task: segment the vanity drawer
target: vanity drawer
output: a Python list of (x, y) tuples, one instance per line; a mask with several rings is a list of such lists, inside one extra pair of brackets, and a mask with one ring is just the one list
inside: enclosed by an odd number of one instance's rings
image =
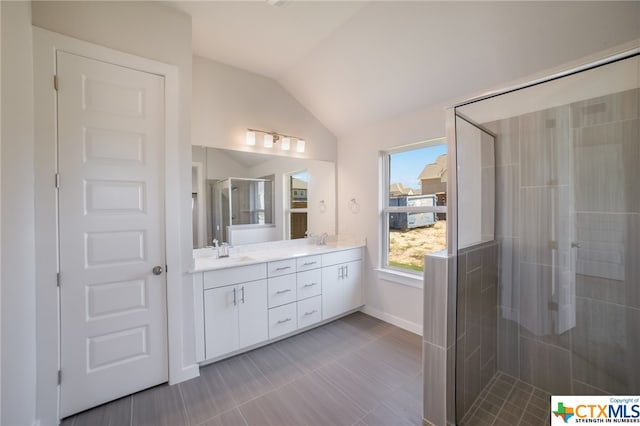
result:
[(362, 259), (362, 248), (358, 248), (354, 249), (350, 249), (333, 252), (322, 255), (322, 263), (323, 267)]
[(290, 274), (277, 277), (268, 278), (268, 307), (270, 308), (282, 305), (296, 301), (296, 297), (297, 293), (296, 288), (296, 274)]
[(322, 290), (321, 284), (322, 276), (322, 270), (320, 269), (313, 270), (297, 273), (297, 299), (300, 300), (315, 296), (320, 295)]
[(272, 339), (291, 332), (297, 329), (297, 306), (295, 302), (275, 308), (269, 310), (269, 338)]
[(282, 275), (296, 273), (296, 259), (286, 259), (286, 260), (270, 262), (267, 264), (268, 274), (269, 277), (281, 276)]
[(316, 269), (321, 267), (321, 255), (316, 255), (314, 256), (308, 256), (297, 259), (297, 271), (304, 271), (309, 270)]
[(316, 323), (321, 321), (322, 315), (321, 296), (318, 296), (303, 300), (297, 302), (298, 324), (298, 328), (302, 328)]
[(204, 290), (244, 282), (254, 281), (267, 278), (267, 263), (260, 263), (260, 264), (256, 264), (204, 272)]

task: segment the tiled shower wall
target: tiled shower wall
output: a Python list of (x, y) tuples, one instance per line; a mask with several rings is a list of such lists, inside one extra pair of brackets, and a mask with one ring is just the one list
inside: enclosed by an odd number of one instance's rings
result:
[[(640, 389), (640, 370), (635, 365), (640, 357), (640, 157), (639, 90), (636, 89), (487, 124), (487, 128), (498, 135), (496, 142), (496, 238), (498, 242), (499, 273), (497, 327), (497, 369), (554, 394), (634, 394)], [(575, 322), (561, 318), (558, 313), (562, 307), (575, 310)], [(568, 284), (569, 292), (567, 299), (559, 300), (557, 287)], [(466, 330), (465, 342), (477, 346), (474, 330)], [(477, 283), (479, 278), (460, 262), (467, 279)], [(478, 365), (478, 361), (465, 347), (465, 367), (468, 360)], [(477, 380), (470, 379), (474, 392)]]
[(497, 316), (498, 262), (499, 245), (495, 240), (459, 250), (457, 259), (458, 267), (457, 321), (456, 380), (456, 418), (461, 419), (496, 372), (497, 364), (496, 340), (497, 336), (496, 324)]

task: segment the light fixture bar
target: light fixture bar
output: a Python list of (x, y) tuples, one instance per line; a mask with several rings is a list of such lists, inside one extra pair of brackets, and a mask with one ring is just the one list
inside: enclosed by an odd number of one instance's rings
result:
[(247, 131), (256, 133), (269, 134), (274, 136), (278, 136), (284, 138), (290, 138), (299, 140), (303, 140), (305, 138), (303, 138), (296, 136), (284, 134), (272, 131), (268, 131), (257, 129), (248, 128)]

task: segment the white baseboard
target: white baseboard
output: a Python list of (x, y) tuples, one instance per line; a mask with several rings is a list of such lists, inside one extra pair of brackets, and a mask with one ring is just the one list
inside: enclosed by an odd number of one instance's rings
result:
[(369, 315), (411, 332), (422, 336), (423, 328), (421, 324), (414, 323), (390, 314), (379, 310), (368, 305), (366, 305), (360, 310), (365, 314)]

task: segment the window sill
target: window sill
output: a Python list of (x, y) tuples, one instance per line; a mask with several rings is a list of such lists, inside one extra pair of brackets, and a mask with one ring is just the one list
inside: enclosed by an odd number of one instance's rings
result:
[(423, 289), (423, 274), (415, 274), (407, 273), (391, 269), (378, 268), (374, 270), (378, 273), (378, 277), (382, 280), (394, 283), (416, 288)]

